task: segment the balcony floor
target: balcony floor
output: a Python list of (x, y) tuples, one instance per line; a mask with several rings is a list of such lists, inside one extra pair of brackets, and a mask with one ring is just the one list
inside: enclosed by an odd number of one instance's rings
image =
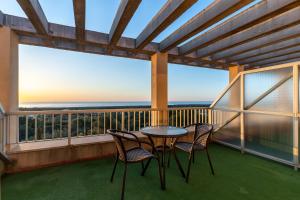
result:
[[(235, 200), (246, 199), (276, 199), (280, 200), (284, 199), (288, 200), (299, 199), (300, 191), (300, 173), (295, 171), (291, 168), (283, 165), (247, 154), (241, 156), (240, 152), (218, 145), (212, 145), (210, 151), (215, 169), (216, 175), (212, 176), (210, 172), (205, 153), (196, 154), (196, 163), (192, 165), (191, 172), (190, 183), (186, 184), (180, 175), (174, 160), (172, 158), (171, 168), (167, 170), (167, 191), (161, 191), (159, 187), (159, 180), (156, 163), (153, 160), (144, 178), (140, 176), (140, 165), (129, 165), (127, 180), (127, 186), (125, 194), (126, 199), (134, 200), (137, 199), (201, 199), (209, 200), (222, 199)], [(57, 200), (102, 199), (106, 200), (113, 199), (119, 199), (121, 188), (121, 179), (123, 172), (123, 165), (119, 164), (113, 185), (109, 181), (113, 163), (112, 158), (89, 161), (27, 172), (5, 176), (2, 180), (2, 196), (4, 200), (21, 200), (25, 199), (36, 200)], [(180, 158), (184, 167), (186, 165), (187, 154), (180, 154)]]

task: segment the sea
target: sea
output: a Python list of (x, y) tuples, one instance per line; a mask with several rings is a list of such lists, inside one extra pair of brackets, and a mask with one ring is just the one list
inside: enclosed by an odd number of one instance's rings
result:
[[(19, 106), (20, 110), (51, 110), (72, 109), (98, 109), (131, 108), (147, 108), (151, 106), (151, 102), (145, 101), (120, 101), (118, 102), (54, 102), (46, 102), (36, 103), (38, 102), (30, 103), (21, 103)], [(202, 106), (207, 107), (213, 102), (209, 101), (173, 101), (169, 102), (169, 107), (195, 107)]]

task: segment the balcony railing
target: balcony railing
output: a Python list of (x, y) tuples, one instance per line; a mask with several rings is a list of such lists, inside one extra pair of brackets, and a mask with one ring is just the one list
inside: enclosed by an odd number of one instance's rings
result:
[(22, 111), (9, 114), (10, 123), (16, 123), (16, 135), (14, 143), (21, 143), (52, 140), (59, 139), (68, 139), (68, 144), (71, 144), (72, 138), (90, 136), (101, 135), (105, 134), (107, 129), (120, 129), (130, 131), (139, 131), (141, 128), (155, 124), (159, 124), (164, 112), (168, 112), (168, 119), (167, 121), (170, 126), (183, 127), (197, 122), (208, 123), (209, 117), (209, 109), (206, 107), (178, 107), (176, 108), (170, 108), (166, 111), (148, 108), (126, 109), (107, 109), (85, 110), (67, 110), (45, 111)]

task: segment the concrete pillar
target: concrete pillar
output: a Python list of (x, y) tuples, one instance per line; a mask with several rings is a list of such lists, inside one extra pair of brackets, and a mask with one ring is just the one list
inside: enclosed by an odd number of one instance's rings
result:
[(18, 91), (18, 36), (12, 31), (6, 27), (2, 27), (0, 30), (0, 87), (0, 103), (5, 111), (6, 112), (10, 112), (17, 111), (19, 102)]
[(231, 68), (230, 66), (228, 70), (229, 72), (229, 83), (231, 83), (231, 82), (239, 73), (240, 72), (244, 71), (244, 67), (242, 66), (231, 66)]
[[(19, 100), (19, 96), (18, 79), (19, 81), (18, 72), (18, 36), (10, 29), (6, 27), (1, 27), (0, 30), (0, 103), (5, 112), (6, 113), (13, 112), (18, 110)], [(4, 137), (6, 141), (6, 147), (4, 151), (8, 150), (10, 148), (10, 144), (17, 142), (18, 134), (18, 118), (15, 116), (10, 116), (5, 119), (8, 125), (5, 129)]]
[(168, 123), (168, 111), (167, 113), (168, 105), (168, 54), (166, 53), (157, 53), (151, 56), (151, 66), (152, 70), (151, 77), (151, 108), (156, 109), (162, 110), (158, 115), (153, 112), (152, 113), (154, 117), (152, 119), (152, 125), (167, 125)]

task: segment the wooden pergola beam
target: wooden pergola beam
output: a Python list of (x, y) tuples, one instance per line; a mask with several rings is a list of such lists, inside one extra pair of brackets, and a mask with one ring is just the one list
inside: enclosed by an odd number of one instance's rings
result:
[[(71, 41), (63, 40), (57, 39), (59, 40), (54, 40), (52, 41), (53, 45), (47, 47), (65, 50), (66, 50), (89, 53), (102, 55), (106, 55), (120, 57), (121, 57), (144, 60), (151, 60), (151, 55), (147, 54), (131, 52), (126, 50), (115, 50), (107, 51), (107, 47), (103, 47), (86, 43), (86, 44), (79, 43), (77, 40)], [(30, 45), (39, 46), (45, 47), (44, 39), (41, 37), (34, 36), (28, 35), (20, 35), (19, 38), (19, 43), (22, 44)], [(169, 56), (168, 62), (170, 63), (188, 65), (192, 66), (199, 67), (199, 62), (196, 62), (196, 59), (189, 58), (185, 59), (179, 58), (178, 57), (173, 55), (174, 56)], [(207, 64), (200, 67), (211, 68), (208, 64)], [(220, 65), (214, 69), (223, 69)], [(209, 60), (208, 63), (210, 63)], [(188, 60), (189, 62), (186, 61)]]
[(216, 0), (205, 9), (201, 11), (166, 38), (161, 42), (160, 47), (160, 51), (164, 52), (169, 50), (175, 47), (189, 38), (202, 31), (210, 26), (214, 24), (231, 14), (248, 4), (254, 1), (252, 0)]
[(300, 23), (300, 7), (297, 7), (284, 13), (259, 24), (253, 26), (244, 31), (235, 34), (210, 45), (197, 50), (197, 55), (200, 57), (206, 57), (218, 52), (224, 50), (243, 44), (247, 42), (255, 40), (263, 36), (267, 36), (273, 33), (287, 28)]
[(256, 66), (251, 66), (248, 68), (246, 69), (252, 69), (260, 67), (260, 68), (265, 67), (277, 65), (289, 63), (295, 62), (299, 62), (300, 61), (300, 57), (296, 57), (298, 58), (289, 59), (288, 61), (285, 60), (276, 62), (270, 63), (264, 65)]
[(251, 50), (244, 53), (239, 54), (235, 56), (233, 56), (227, 59), (230, 62), (237, 62), (242, 61), (256, 57), (257, 55), (262, 56), (266, 54), (267, 54), (287, 49), (300, 45), (300, 34), (299, 32), (298, 37), (287, 40), (280, 41), (277, 43), (272, 44), (256, 49)]
[(300, 5), (300, 0), (265, 0), (246, 10), (242, 12), (236, 16), (230, 19), (193, 39), (180, 47), (180, 54), (184, 55), (188, 54), (198, 49), (211, 44), (244, 30), (253, 26), (276, 16), (287, 11)]
[(275, 63), (282, 62), (290, 62), (290, 60), (300, 58), (300, 54), (298, 51), (297, 53), (293, 53), (288, 55), (279, 56), (275, 58), (265, 59), (267, 60), (256, 62), (251, 64), (251, 66), (264, 66)]
[(260, 62), (266, 60), (273, 58), (284, 56), (300, 52), (300, 43), (298, 43), (298, 46), (296, 46), (292, 47), (277, 51), (261, 55), (256, 56), (251, 58), (242, 60), (243, 61), (239, 61), (239, 64), (245, 64), (252, 65), (252, 63)]
[[(144, 55), (149, 56), (153, 54), (158, 51), (158, 43), (151, 42), (146, 46), (142, 49), (135, 49), (135, 39), (125, 37), (121, 37), (117, 45), (113, 48), (111, 53), (107, 51), (107, 49), (111, 47), (109, 43), (109, 35), (104, 33), (86, 30), (84, 35), (86, 35), (85, 40), (78, 42), (76, 35), (76, 29), (73, 27), (62, 25), (57, 24), (49, 23), (49, 35), (39, 34), (35, 31), (33, 26), (28, 19), (9, 15), (5, 15), (5, 26), (9, 27), (22, 37), (34, 38), (36, 45), (39, 46), (52, 47), (48, 44), (37, 43), (46, 40), (53, 42), (53, 48), (64, 49), (63, 44), (67, 50), (68, 48), (83, 52), (87, 51), (87, 47), (91, 48), (93, 47), (97, 48), (96, 52), (100, 51), (99, 48), (106, 50), (104, 54), (106, 55), (119, 56), (119, 54), (115, 52), (121, 52), (122, 57), (127, 57), (132, 58), (141, 59), (140, 55)], [(173, 50), (168, 52), (171, 63), (173, 59), (178, 59), (180, 64), (184, 64), (196, 66), (200, 66), (209, 64), (211, 66), (218, 66), (215, 68), (219, 69), (221, 65), (222, 66), (227, 67), (228, 65), (221, 62), (217, 62), (204, 59), (197, 58), (195, 54), (187, 56), (179, 56), (178, 49), (171, 49)], [(86, 47), (82, 49), (78, 49), (81, 44)], [(25, 44), (30, 44), (29, 42)]]
[(276, 44), (276, 43), (291, 39), (292, 38), (299, 37), (300, 31), (300, 25), (296, 25), (274, 33), (269, 35), (258, 38), (257, 39), (229, 49), (221, 51), (213, 55), (212, 54), (212, 59), (217, 60), (223, 59), (227, 59), (229, 60), (235, 56), (238, 56), (256, 49), (264, 47), (270, 45)]
[(142, 49), (144, 47), (150, 42), (160, 33), (166, 28), (195, 3), (198, 1), (196, 0), (168, 0), (168, 1), (161, 9), (153, 18), (139, 35), (136, 40), (136, 48)]
[(76, 30), (76, 38), (79, 40), (84, 40), (85, 36), (85, 20), (86, 12), (85, 14), (86, 6), (86, 1), (84, 0), (73, 0), (73, 4), (74, 14)]
[(47, 35), (48, 33), (48, 22), (46, 17), (44, 13), (38, 0), (17, 0), (19, 4), (31, 22), (38, 33)]
[(112, 26), (109, 33), (109, 43), (112, 45), (116, 45), (118, 41), (121, 37), (126, 27), (130, 21), (134, 14), (138, 8), (141, 2), (141, 0), (122, 0), (117, 11), (115, 18), (114, 18)]

